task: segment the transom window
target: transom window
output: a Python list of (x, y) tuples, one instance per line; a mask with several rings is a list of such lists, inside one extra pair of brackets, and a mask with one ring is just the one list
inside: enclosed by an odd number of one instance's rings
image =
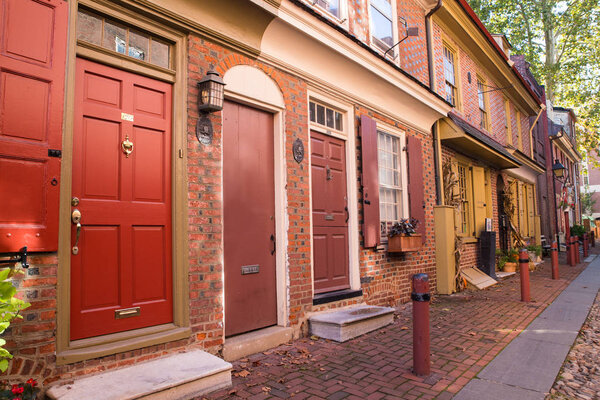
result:
[(165, 68), (170, 68), (170, 45), (147, 33), (135, 29), (110, 19), (93, 13), (83, 9), (78, 9), (77, 32), (77, 39), (81, 41), (93, 44), (121, 54)]
[(310, 121), (323, 126), (340, 131), (344, 130), (343, 129), (343, 117), (342, 113), (327, 106), (317, 103), (313, 101), (309, 101), (309, 115)]
[(394, 44), (393, 35), (393, 14), (391, 0), (370, 0), (370, 14), (372, 34), (371, 34), (374, 44), (384, 51), (389, 49)]
[(378, 134), (378, 161), (380, 193), (379, 192), (381, 231), (382, 237), (386, 237), (388, 229), (396, 222), (405, 217), (404, 212), (404, 202), (405, 186), (402, 176), (404, 161), (402, 149), (403, 147), (403, 138), (379, 131)]
[(478, 95), (478, 99), (480, 119), (480, 129), (488, 129), (487, 118), (487, 107), (485, 95), (485, 86), (483, 82), (479, 78), (477, 81)]
[(318, 6), (337, 18), (341, 19), (340, 1), (338, 0), (314, 0), (313, 4)]
[(456, 83), (455, 54), (448, 47), (444, 46), (443, 49), (444, 76), (445, 80), (445, 99), (454, 106), (456, 106), (457, 88)]

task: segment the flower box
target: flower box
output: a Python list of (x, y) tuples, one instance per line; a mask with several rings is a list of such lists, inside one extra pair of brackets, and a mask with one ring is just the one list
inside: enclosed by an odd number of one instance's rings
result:
[(418, 251), (422, 246), (422, 239), (420, 234), (414, 234), (410, 236), (402, 235), (397, 235), (388, 237), (388, 252), (411, 252)]

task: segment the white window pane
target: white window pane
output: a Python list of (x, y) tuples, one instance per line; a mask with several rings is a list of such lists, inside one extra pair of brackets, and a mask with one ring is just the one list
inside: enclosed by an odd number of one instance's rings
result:
[(310, 102), (309, 105), (309, 109), (310, 121), (315, 122), (316, 122), (315, 104), (314, 102)]
[(390, 19), (392, 18), (392, 8), (391, 4), (389, 0), (371, 0), (371, 4), (377, 8), (380, 12), (381, 13), (386, 16)]
[(316, 108), (317, 114), (317, 123), (324, 125), (325, 125), (325, 107), (321, 105), (317, 105), (317, 110)]
[(393, 32), (391, 16), (389, 18), (387, 17), (375, 7), (371, 7), (371, 23), (373, 31), (372, 36), (377, 39), (385, 45), (389, 47), (393, 46)]

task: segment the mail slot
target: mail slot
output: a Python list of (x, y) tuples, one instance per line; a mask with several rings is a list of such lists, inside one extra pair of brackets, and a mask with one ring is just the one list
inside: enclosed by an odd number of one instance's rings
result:
[(333, 221), (334, 220), (334, 216), (331, 214), (329, 214), (325, 216), (325, 220), (329, 221)]
[(259, 265), (246, 265), (241, 267), (241, 274), (243, 275), (250, 274), (254, 274), (259, 273)]
[(139, 307), (134, 307), (130, 308), (115, 310), (115, 319), (120, 319), (132, 317), (141, 315), (140, 314), (140, 307), (138, 306)]

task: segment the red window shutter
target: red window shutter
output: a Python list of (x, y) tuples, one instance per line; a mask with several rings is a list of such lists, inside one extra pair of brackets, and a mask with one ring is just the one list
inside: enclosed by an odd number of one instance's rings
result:
[(0, 22), (0, 109), (0, 210), (0, 252), (16, 251), (26, 245), (29, 251), (56, 251), (58, 243), (58, 218), (60, 166), (60, 158), (49, 156), (49, 150), (61, 150), (67, 33), (68, 2), (61, 0), (0, 0), (0, 7), (3, 11)]
[(379, 192), (378, 167), (377, 129), (376, 122), (372, 119), (366, 116), (361, 116), (361, 125), (360, 123), (361, 137), (362, 171), (363, 201), (363, 235), (365, 248), (375, 247), (380, 244), (380, 225)]
[(422, 147), (421, 140), (415, 137), (407, 135), (407, 153), (408, 175), (408, 189), (410, 212), (410, 217), (418, 220), (417, 233), (421, 233), (423, 244), (426, 238), (425, 219), (424, 183), (423, 174)]

